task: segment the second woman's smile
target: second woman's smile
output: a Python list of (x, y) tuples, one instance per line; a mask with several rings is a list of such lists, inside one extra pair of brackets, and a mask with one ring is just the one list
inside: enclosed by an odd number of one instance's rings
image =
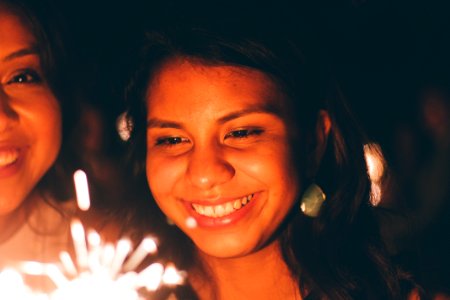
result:
[[(292, 157), (287, 123), (280, 100), (284, 95), (270, 78), (261, 72), (252, 69), (229, 66), (209, 66), (181, 59), (175, 59), (163, 65), (150, 84), (147, 100), (147, 177), (152, 194), (162, 211), (193, 240), (201, 250), (211, 255), (226, 257), (241, 256), (258, 250), (269, 240), (295, 202), (298, 190), (297, 173), (291, 163)], [(192, 227), (186, 225), (186, 220), (194, 218), (198, 226)]]
[(252, 194), (246, 196), (235, 199), (221, 204), (215, 205), (204, 205), (193, 203), (192, 204), (193, 209), (199, 214), (205, 216), (215, 218), (219, 218), (230, 214), (240, 209), (251, 201), (254, 195)]

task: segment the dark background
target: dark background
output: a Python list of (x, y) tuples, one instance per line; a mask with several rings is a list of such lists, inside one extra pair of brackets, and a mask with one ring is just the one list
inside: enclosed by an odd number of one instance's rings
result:
[[(450, 208), (450, 150), (448, 146), (450, 127), (450, 7), (443, 1), (375, 0), (284, 1), (275, 0), (270, 3), (243, 1), (146, 1), (128, 0), (105, 2), (81, 0), (60, 2), (53, 0), (60, 9), (66, 22), (70, 48), (74, 58), (76, 79), (85, 92), (85, 101), (94, 106), (103, 117), (110, 131), (101, 138), (117, 139), (113, 124), (124, 108), (123, 93), (127, 69), (127, 58), (141, 35), (141, 30), (148, 23), (185, 18), (244, 18), (250, 22), (255, 18), (265, 20), (269, 25), (288, 20), (296, 27), (318, 60), (333, 70), (344, 94), (370, 139), (380, 143), (395, 179), (393, 203), (383, 203), (399, 210), (401, 218), (390, 216), (381, 217), (382, 231), (396, 259), (416, 276), (423, 285), (433, 291), (445, 291), (449, 294)], [(440, 141), (428, 131), (423, 121), (423, 112), (420, 101), (421, 91), (429, 85), (441, 86), (449, 93), (444, 100), (447, 104), (447, 137)], [(119, 147), (106, 143), (102, 151), (108, 152)]]
[(138, 36), (141, 25), (147, 22), (164, 18), (177, 18), (184, 15), (204, 16), (235, 15), (239, 17), (249, 18), (259, 15), (267, 18), (269, 22), (277, 22), (277, 18), (290, 18), (298, 22), (298, 30), (317, 48), (317, 52), (332, 65), (347, 97), (364, 127), (374, 139), (389, 143), (389, 132), (398, 121), (414, 117), (416, 113), (415, 99), (418, 89), (428, 81), (444, 80), (448, 77), (450, 62), (449, 9), (443, 1), (371, 0), (298, 1), (274, 1), (270, 4), (246, 1), (143, 1), (130, 0), (104, 3), (97, 1), (68, 1), (56, 4), (61, 7), (75, 42), (73, 47), (85, 69), (79, 76), (92, 90), (93, 100), (111, 109), (121, 104), (111, 103), (111, 93), (121, 93), (116, 80), (121, 71), (121, 61)]

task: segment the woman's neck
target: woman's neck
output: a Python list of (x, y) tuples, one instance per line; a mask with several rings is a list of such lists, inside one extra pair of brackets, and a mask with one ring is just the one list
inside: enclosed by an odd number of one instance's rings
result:
[(199, 259), (205, 266), (205, 272), (193, 272), (190, 276), (190, 281), (194, 289), (199, 295), (201, 299), (218, 299), (222, 300), (235, 299), (300, 299), (298, 284), (297, 280), (292, 275), (282, 257), (278, 241), (275, 242), (256, 252), (246, 256), (237, 258), (222, 258), (212, 257), (203, 253), (199, 253)]
[(32, 192), (17, 208), (10, 212), (0, 216), (0, 245), (5, 242), (17, 232), (26, 221), (30, 211), (36, 202), (40, 197), (38, 192)]

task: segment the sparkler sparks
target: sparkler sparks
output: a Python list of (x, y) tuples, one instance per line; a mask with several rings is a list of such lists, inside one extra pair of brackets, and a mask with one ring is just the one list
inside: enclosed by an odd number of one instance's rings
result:
[[(68, 252), (60, 252), (60, 263), (46, 263), (27, 261), (20, 263), (17, 269), (6, 269), (0, 272), (0, 299), (41, 300), (96, 300), (100, 299), (119, 300), (140, 300), (144, 298), (139, 291), (153, 292), (164, 285), (172, 286), (184, 283), (185, 273), (178, 271), (172, 263), (162, 264), (157, 262), (149, 265), (140, 272), (134, 270), (144, 262), (145, 258), (157, 252), (157, 244), (155, 238), (148, 236), (144, 238), (134, 251), (130, 240), (126, 238), (118, 240), (116, 244), (104, 243), (99, 234), (93, 230), (86, 231), (80, 220), (74, 219), (71, 223), (71, 232), (75, 253), (75, 262)], [(24, 283), (21, 274), (49, 277), (56, 287), (53, 292), (45, 294), (38, 291), (34, 291)], [(78, 202), (80, 209), (88, 209), (90, 205), (86, 176), (83, 171), (77, 171), (74, 176)]]
[(77, 202), (78, 206), (81, 210), (86, 211), (90, 208), (90, 199), (88, 186), (87, 177), (84, 171), (80, 170), (77, 170), (73, 175), (75, 186)]
[(186, 225), (187, 227), (192, 229), (197, 227), (197, 221), (192, 217), (188, 217), (186, 220)]

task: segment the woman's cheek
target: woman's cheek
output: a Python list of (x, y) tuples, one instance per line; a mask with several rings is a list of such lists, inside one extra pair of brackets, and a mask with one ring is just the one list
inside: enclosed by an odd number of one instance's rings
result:
[(167, 194), (171, 192), (180, 175), (181, 169), (180, 163), (175, 160), (171, 159), (155, 157), (149, 155), (147, 158), (147, 177), (150, 189), (155, 197), (162, 195)]
[(260, 147), (246, 151), (243, 151), (232, 156), (230, 158), (236, 168), (248, 174), (262, 179), (265, 178), (273, 178), (274, 175), (289, 168), (290, 164), (287, 158), (288, 154), (283, 144), (271, 144), (264, 147)]

